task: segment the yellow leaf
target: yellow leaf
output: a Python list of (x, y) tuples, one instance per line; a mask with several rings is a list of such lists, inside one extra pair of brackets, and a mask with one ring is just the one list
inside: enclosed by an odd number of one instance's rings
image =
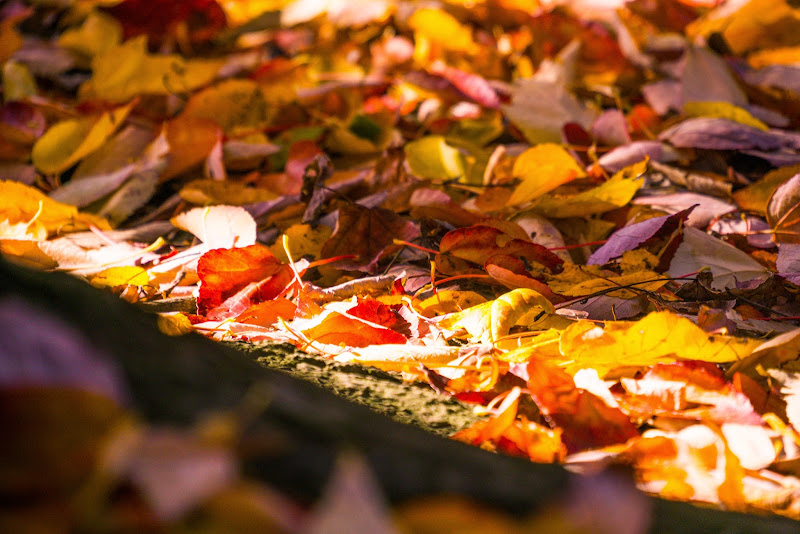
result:
[(175, 313), (159, 314), (157, 318), (157, 324), (158, 328), (161, 332), (170, 336), (177, 336), (187, 334), (194, 331), (193, 326), (185, 314), (176, 312)]
[(237, 130), (250, 132), (260, 128), (266, 123), (268, 116), (268, 107), (261, 89), (255, 81), (244, 79), (231, 79), (219, 83), (211, 87), (204, 89), (190, 97), (181, 116), (208, 119), (220, 125), (228, 136), (235, 136)]
[(746, 110), (730, 103), (721, 101), (715, 102), (702, 102), (696, 101), (686, 103), (683, 108), (684, 114), (690, 117), (699, 117), (722, 118), (731, 120), (746, 125), (766, 131), (770, 129), (767, 125), (753, 116)]
[(467, 310), (444, 317), (438, 324), (446, 329), (463, 329), (467, 331), (473, 340), (490, 343), (507, 334), (513, 325), (524, 324), (537, 318), (543, 313), (551, 314), (555, 311), (551, 302), (535, 290), (524, 288), (517, 288), (492, 301), (477, 305)]
[(143, 94), (157, 94), (164, 95), (189, 92), (210, 83), (216, 75), (223, 62), (216, 60), (186, 60), (178, 55), (152, 55), (147, 52), (146, 36), (139, 36), (117, 46), (110, 47), (103, 53), (94, 57), (92, 63), (93, 76), (79, 89), (82, 100), (99, 99), (111, 102), (123, 102)]
[(534, 200), (559, 186), (576, 178), (586, 176), (584, 170), (564, 148), (554, 143), (543, 143), (528, 149), (519, 156), (515, 162), (512, 173), (515, 178), (520, 178), (521, 182), (516, 188), (506, 204), (510, 206), (524, 204)]
[(602, 377), (614, 368), (629, 366), (648, 366), (661, 362), (669, 362), (685, 359), (720, 363), (735, 362), (748, 356), (761, 342), (754, 340), (715, 335), (711, 336), (689, 320), (667, 311), (653, 312), (637, 322), (622, 321), (610, 322), (603, 328), (589, 321), (579, 321), (565, 330), (561, 337), (560, 347), (563, 357), (571, 363), (566, 370), (571, 373), (580, 368), (595, 368)]
[(368, 116), (361, 114), (357, 114), (346, 123), (334, 121), (325, 139), (325, 147), (334, 152), (345, 154), (368, 154), (382, 151), (390, 143), (392, 130), (391, 125), (393, 119), (388, 115), (376, 115)]
[(777, 187), (791, 178), (800, 172), (800, 165), (793, 165), (791, 166), (778, 168), (767, 173), (755, 182), (738, 191), (734, 192), (732, 196), (742, 210), (751, 211), (761, 215), (766, 215), (767, 208), (770, 198)]
[(236, 182), (207, 179), (193, 180), (183, 187), (179, 192), (180, 197), (186, 201), (198, 205), (224, 204), (238, 206), (271, 200), (278, 196), (274, 193), (262, 188), (249, 187), (244, 184)]
[(436, 315), (458, 312), (486, 302), (485, 298), (476, 292), (470, 291), (442, 290), (421, 302), (417, 308), (420, 313), (428, 317), (432, 317)]
[(558, 218), (579, 217), (602, 213), (627, 205), (642, 185), (642, 176), (646, 170), (647, 162), (643, 161), (620, 170), (610, 179), (599, 186), (573, 196), (564, 196), (544, 195), (530, 208), (535, 212), (548, 217)]
[(565, 295), (572, 297), (583, 297), (618, 287), (631, 286), (636, 289), (622, 289), (604, 294), (619, 298), (630, 299), (640, 296), (641, 292), (634, 290), (656, 291), (670, 281), (665, 277), (655, 272), (647, 270), (637, 272), (620, 276), (597, 278), (579, 283), (560, 292)]
[(368, 346), (353, 348), (336, 356), (336, 360), (348, 362), (353, 361), (391, 371), (403, 371), (410, 367), (417, 368), (422, 364), (429, 366), (444, 365), (460, 357), (460, 351), (459, 347), (414, 345), (408, 344), (374, 344)]
[(91, 225), (104, 229), (111, 229), (104, 219), (90, 214), (80, 213), (76, 207), (58, 202), (51, 199), (38, 190), (18, 182), (10, 181), (0, 181), (0, 221), (4, 221), (10, 225), (21, 223), (29, 224), (33, 221), (45, 229), (48, 235), (58, 232), (73, 231), (84, 229)]
[(748, 63), (754, 68), (759, 69), (767, 66), (776, 65), (792, 65), (800, 63), (800, 46), (793, 46), (789, 47), (782, 47), (755, 52), (747, 56)]
[[(315, 260), (321, 258), (321, 253), (322, 245), (329, 239), (333, 232), (331, 227), (324, 225), (320, 225), (313, 227), (307, 224), (295, 224), (287, 228), (284, 234), (288, 239), (289, 250), (292, 255), (292, 259), (296, 261), (302, 257), (309, 256)], [(270, 250), (276, 258), (288, 263), (289, 259), (282, 245), (282, 239), (279, 238), (270, 248)]]
[(18, 100), (24, 100), (37, 94), (37, 86), (35, 80), (27, 66), (14, 60), (10, 60), (5, 62), (2, 69), (2, 84), (3, 98), (6, 102)]
[(787, 0), (752, 0), (727, 16), (720, 16), (720, 8), (711, 11), (703, 17), (691, 23), (686, 30), (687, 36), (691, 38), (698, 36), (707, 38), (713, 34), (720, 33), (733, 54), (738, 56), (754, 50), (796, 45), (800, 44), (800, 35), (797, 31), (797, 26), (800, 16)]
[[(495, 346), (499, 349), (508, 351), (499, 353), (498, 359), (511, 363), (525, 363), (535, 357), (544, 360), (562, 360), (559, 344), (562, 331), (555, 329), (549, 329), (532, 338), (503, 340)], [(524, 345), (518, 346), (523, 341)]]
[(255, 18), (269, 11), (279, 11), (289, 4), (291, 0), (220, 0), (218, 3), (225, 13), (228, 24), (232, 27), (235, 27), (250, 21)]
[(463, 157), (457, 149), (448, 145), (442, 136), (427, 136), (420, 139), (407, 143), (404, 148), (405, 155), (412, 172), (421, 178), (442, 179), (457, 178), (463, 176), (465, 170)]
[(60, 46), (74, 51), (89, 57), (93, 57), (101, 54), (113, 47), (118, 46), (122, 38), (122, 27), (116, 19), (104, 13), (97, 11), (92, 11), (80, 27), (64, 31), (57, 41)]
[(34, 164), (38, 170), (45, 174), (59, 174), (99, 148), (118, 128), (123, 122), (132, 108), (132, 103), (99, 116), (95, 116), (64, 120), (50, 127), (33, 147), (31, 156)]
[(448, 50), (472, 53), (477, 51), (478, 47), (473, 40), (471, 31), (468, 27), (461, 24), (456, 18), (444, 11), (432, 8), (423, 8), (414, 12), (408, 21), (409, 26), (416, 32), (417, 36), (423, 38)]
[(147, 271), (141, 267), (135, 266), (122, 266), (120, 267), (111, 267), (103, 270), (90, 278), (90, 283), (96, 287), (102, 287), (113, 288), (119, 286), (131, 285), (140, 287), (149, 284), (150, 277)]
[(36, 241), (5, 239), (0, 239), (0, 253), (8, 260), (27, 267), (47, 270), (52, 269), (58, 266), (58, 262), (41, 250)]

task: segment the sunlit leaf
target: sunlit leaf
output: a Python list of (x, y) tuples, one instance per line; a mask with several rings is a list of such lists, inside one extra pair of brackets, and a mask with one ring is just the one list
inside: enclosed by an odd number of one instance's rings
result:
[[(266, 247), (257, 244), (246, 247), (230, 249), (216, 249), (205, 253), (198, 262), (197, 271), (201, 281), (197, 303), (199, 313), (204, 315), (217, 307), (226, 307), (222, 312), (238, 315), (250, 306), (276, 297), (283, 292), (293, 277), (291, 269), (272, 255)], [(253, 290), (235, 303), (229, 303), (225, 306), (226, 301), (249, 287)]]
[(406, 337), (396, 331), (357, 317), (347, 314), (333, 311), (324, 315), (321, 320), (315, 325), (302, 330), (303, 334), (311, 340), (323, 343), (353, 347), (364, 347), (372, 345), (391, 344), (402, 344), (406, 342)]
[(443, 179), (457, 178), (463, 176), (465, 171), (464, 159), (459, 150), (447, 144), (444, 138), (440, 136), (427, 136), (420, 139), (407, 143), (404, 148), (405, 155), (412, 172), (417, 175), (424, 178)]
[(625, 205), (629, 202), (641, 187), (643, 182), (642, 176), (647, 166), (646, 160), (622, 169), (608, 180), (596, 187), (573, 196), (542, 195), (531, 207), (533, 211), (548, 217), (558, 218), (577, 217), (585, 217), (592, 214), (603, 213)]
[(415, 11), (408, 20), (408, 24), (416, 33), (418, 37), (422, 37), (446, 49), (471, 53), (476, 51), (477, 47), (472, 37), (471, 30), (445, 11), (439, 9), (423, 8)]
[(511, 291), (492, 301), (476, 305), (463, 311), (444, 316), (438, 323), (442, 327), (450, 329), (464, 329), (472, 339), (490, 343), (507, 334), (514, 325), (531, 323), (545, 315), (555, 313), (551, 302), (535, 290), (524, 288), (519, 288)]
[(601, 376), (618, 367), (629, 366), (647, 366), (662, 362), (670, 362), (678, 359), (699, 360), (711, 362), (735, 362), (746, 357), (760, 344), (756, 341), (722, 336), (711, 336), (689, 320), (669, 312), (651, 312), (644, 318), (635, 322), (609, 322), (603, 327), (587, 321), (581, 321), (565, 330), (560, 340), (561, 353), (571, 362), (567, 369), (590, 367), (597, 369)]
[(140, 267), (129, 266), (127, 267), (111, 267), (100, 272), (90, 278), (90, 283), (97, 287), (105, 287), (112, 288), (125, 285), (144, 286), (149, 283), (150, 277), (146, 270)]
[[(322, 252), (322, 248), (324, 244), (331, 236), (333, 231), (329, 226), (321, 225), (314, 227), (307, 224), (295, 224), (288, 228), (284, 233), (288, 240), (289, 250), (294, 260), (306, 256), (310, 256), (314, 259), (320, 259)], [(282, 239), (278, 239), (270, 248), (273, 254), (282, 261), (290, 261), (282, 245)]]
[(417, 307), (420, 312), (427, 316), (431, 316), (449, 313), (458, 312), (486, 302), (486, 298), (472, 291), (463, 291), (443, 290), (428, 298), (421, 302)]
[(685, 103), (683, 110), (686, 115), (692, 117), (701, 117), (720, 118), (727, 119), (763, 130), (769, 130), (768, 126), (754, 117), (746, 110), (727, 102), (703, 102), (694, 101)]
[(601, 398), (587, 391), (576, 388), (573, 378), (553, 363), (534, 358), (529, 361), (527, 368), (528, 377), (527, 386), (533, 398), (544, 415), (563, 431), (561, 437), (569, 452), (601, 447), (625, 442), (640, 435), (638, 429), (625, 414), (616, 406), (610, 406)]
[(515, 189), (507, 204), (513, 206), (527, 203), (536, 199), (559, 186), (576, 178), (585, 176), (585, 172), (566, 150), (559, 145), (544, 142), (525, 151), (515, 161), (513, 171), (514, 177), (521, 178), (521, 182)]
[(36, 189), (17, 182), (7, 181), (0, 181), (0, 220), (12, 225), (21, 223), (28, 226), (34, 235), (41, 236), (36, 228), (40, 228), (44, 231), (44, 235), (51, 235), (56, 232), (75, 231), (93, 225), (103, 229), (110, 229), (108, 223), (101, 218), (90, 214), (80, 213), (76, 207), (58, 202), (51, 199)]
[(125, 102), (138, 95), (147, 94), (166, 95), (191, 91), (210, 83), (215, 77), (222, 64), (217, 60), (186, 60), (177, 55), (152, 55), (147, 52), (147, 39), (143, 36), (131, 39), (117, 46), (110, 47), (92, 59), (93, 77), (81, 87), (80, 95), (85, 99), (95, 98), (117, 103)]
[(744, 252), (706, 233), (691, 227), (684, 228), (682, 243), (678, 246), (667, 273), (672, 276), (682, 276), (700, 271), (705, 268), (709, 268), (714, 278), (712, 287), (718, 289), (729, 287), (735, 287), (737, 282), (743, 282), (758, 279), (764, 279), (767, 275), (767, 269)]
[(64, 120), (50, 127), (34, 146), (31, 154), (34, 165), (42, 172), (48, 174), (57, 174), (64, 171), (99, 148), (115, 130), (119, 128), (132, 108), (130, 104), (98, 116)]
[(231, 206), (214, 206), (205, 208), (195, 208), (172, 218), (171, 222), (176, 226), (192, 233), (210, 248), (224, 248), (243, 247), (254, 245), (256, 240), (256, 224), (251, 215), (243, 208)]
[(122, 39), (122, 27), (116, 19), (100, 11), (91, 11), (80, 27), (67, 30), (59, 36), (58, 45), (73, 50), (90, 58), (104, 53), (111, 48), (119, 45)]

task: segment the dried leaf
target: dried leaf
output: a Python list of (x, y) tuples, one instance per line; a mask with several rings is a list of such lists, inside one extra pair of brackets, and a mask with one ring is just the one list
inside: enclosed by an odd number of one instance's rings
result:
[(241, 247), (247, 247), (255, 244), (256, 238), (256, 224), (251, 215), (243, 208), (231, 206), (214, 206), (206, 208), (195, 208), (172, 218), (171, 222), (176, 226), (193, 234), (211, 249)]
[(506, 204), (512, 206), (524, 204), (537, 199), (546, 193), (565, 183), (586, 175), (581, 167), (568, 152), (558, 145), (550, 143), (543, 143), (528, 149), (519, 156), (514, 163), (513, 172), (514, 177), (521, 179), (521, 183), (517, 186)]
[(492, 301), (476, 305), (464, 311), (444, 316), (437, 324), (442, 327), (449, 329), (463, 329), (467, 331), (472, 339), (487, 343), (493, 343), (501, 337), (507, 335), (512, 326), (519, 324), (527, 324), (555, 311), (551, 302), (535, 290), (524, 288), (520, 288), (511, 291)]
[(102, 114), (97, 117), (92, 116), (62, 121), (50, 127), (34, 146), (31, 155), (34, 165), (42, 172), (48, 174), (59, 174), (99, 148), (108, 138), (123, 122), (132, 108), (130, 104)]
[(152, 55), (147, 53), (147, 39), (142, 36), (128, 40), (120, 45), (107, 48), (105, 52), (94, 57), (92, 61), (93, 77), (81, 87), (80, 94), (84, 100), (94, 98), (116, 103), (128, 101), (137, 95), (146, 94), (166, 95), (194, 90), (207, 84), (215, 78), (221, 65), (220, 61), (210, 60), (185, 60), (179, 55)]

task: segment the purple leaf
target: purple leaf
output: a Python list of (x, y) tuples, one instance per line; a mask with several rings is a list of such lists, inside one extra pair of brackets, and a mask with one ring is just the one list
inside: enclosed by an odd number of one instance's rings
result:
[(679, 148), (696, 148), (720, 150), (745, 150), (749, 149), (772, 150), (777, 150), (785, 146), (783, 139), (779, 136), (759, 129), (726, 119), (716, 118), (700, 117), (685, 120), (661, 133), (659, 139), (666, 141)]
[(635, 141), (615, 148), (598, 159), (598, 163), (608, 172), (613, 174), (625, 167), (641, 161), (648, 157), (652, 160), (664, 163), (678, 160), (677, 156), (674, 152), (674, 150), (658, 141)]
[(691, 208), (680, 213), (653, 218), (624, 227), (612, 234), (606, 243), (593, 253), (586, 263), (590, 265), (603, 265), (615, 258), (620, 257), (624, 252), (635, 249), (644, 242), (660, 233), (670, 233), (676, 229), (679, 221), (686, 219), (693, 208)]
[(633, 204), (646, 205), (668, 213), (676, 213), (691, 207), (696, 206), (687, 219), (686, 224), (693, 227), (704, 228), (715, 218), (732, 212), (736, 210), (736, 206), (711, 196), (684, 191), (672, 194), (643, 197), (633, 200)]

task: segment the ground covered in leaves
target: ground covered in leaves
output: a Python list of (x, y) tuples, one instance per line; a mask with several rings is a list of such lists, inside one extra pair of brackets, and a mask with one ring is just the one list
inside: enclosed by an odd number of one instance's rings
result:
[[(800, 10), (784, 0), (705, 2), (666, 0), (542, 3), (535, 0), (359, 1), (129, 1), (7, 2), (0, 9), (0, 54), (3, 102), (0, 119), (0, 250), (6, 258), (38, 269), (67, 271), (132, 302), (159, 309), (161, 330), (177, 335), (192, 331), (226, 342), (280, 342), (344, 365), (372, 366), (391, 373), (399, 388), (424, 388), (473, 406), (480, 418), (453, 429), (452, 439), (538, 462), (562, 462), (584, 471), (617, 464), (633, 470), (639, 488), (651, 494), (739, 511), (776, 513), (800, 520), (800, 405), (800, 301)], [(275, 366), (316, 366), (298, 355)]]

